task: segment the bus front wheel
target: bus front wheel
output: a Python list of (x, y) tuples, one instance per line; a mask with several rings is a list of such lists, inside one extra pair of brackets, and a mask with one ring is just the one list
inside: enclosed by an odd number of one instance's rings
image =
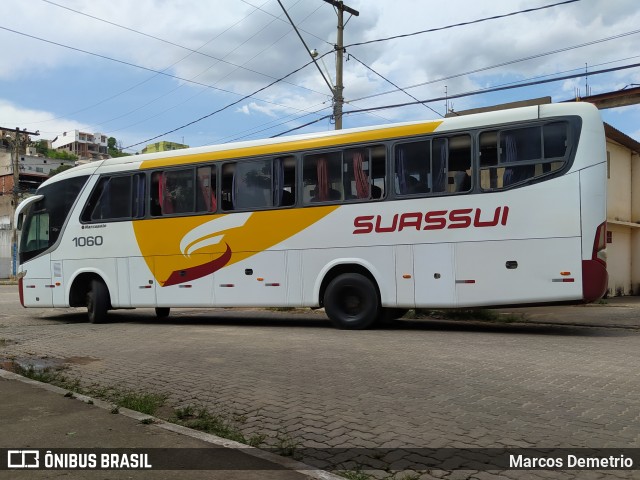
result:
[(170, 308), (168, 307), (156, 307), (155, 309), (156, 317), (159, 318), (165, 318), (169, 316), (170, 312)]
[(338, 276), (331, 281), (324, 292), (324, 305), (326, 313), (331, 321), (337, 328), (346, 329), (365, 329), (371, 326), (378, 316), (380, 307), (377, 289), (371, 280), (365, 276), (357, 273), (346, 273)]
[(100, 280), (92, 280), (90, 290), (88, 291), (86, 300), (89, 320), (92, 323), (102, 323), (106, 320), (108, 311), (110, 306), (110, 299), (108, 290), (105, 284)]

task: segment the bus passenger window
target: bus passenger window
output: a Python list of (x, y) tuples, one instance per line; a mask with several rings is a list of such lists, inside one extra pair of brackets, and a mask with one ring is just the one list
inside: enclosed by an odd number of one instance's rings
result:
[(196, 212), (215, 212), (217, 208), (216, 191), (216, 181), (215, 166), (197, 167), (196, 180), (197, 180), (196, 197)]
[[(471, 188), (471, 139), (469, 135), (461, 135), (447, 138), (448, 149), (447, 158), (448, 177), (446, 191), (452, 193), (468, 192)], [(434, 145), (441, 139), (435, 139), (433, 143)]]
[[(92, 193), (87, 204), (81, 216), (81, 220), (85, 222), (127, 219), (132, 218), (132, 210), (133, 204), (136, 200), (132, 197), (132, 175), (121, 176), (105, 177), (101, 178), (98, 184)], [(136, 178), (141, 176), (137, 174)]]
[(234, 207), (239, 209), (273, 207), (272, 182), (272, 169), (270, 160), (262, 160), (260, 161), (253, 161), (237, 162), (235, 170), (234, 177), (233, 200)]
[[(395, 192), (399, 195), (408, 195), (431, 192), (431, 186), (434, 179), (431, 173), (430, 141), (421, 141), (401, 144), (395, 147)], [(435, 178), (436, 184), (441, 181), (444, 186), (444, 178)]]
[(529, 180), (544, 176), (559, 170), (564, 167), (569, 151), (568, 122), (553, 122), (542, 126), (538, 125), (501, 131), (485, 132), (480, 135), (480, 145), (481, 163), (480, 182), (482, 190), (495, 190), (525, 183)]
[(296, 162), (296, 158), (292, 156), (287, 157), (280, 157), (273, 159), (273, 202), (274, 206), (290, 206), (295, 205), (296, 201)]
[(344, 198), (343, 170), (342, 159), (342, 152), (335, 152), (323, 154), (305, 156), (303, 162), (303, 173), (305, 189), (304, 196), (305, 203), (312, 203), (334, 201), (338, 201)]

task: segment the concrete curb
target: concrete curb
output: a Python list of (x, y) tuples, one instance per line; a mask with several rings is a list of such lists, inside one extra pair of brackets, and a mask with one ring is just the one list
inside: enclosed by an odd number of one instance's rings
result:
[[(125, 408), (118, 407), (118, 414), (140, 421), (147, 420), (153, 420), (153, 425), (162, 429), (200, 440), (215, 446), (241, 450), (245, 454), (267, 461), (318, 480), (345, 480), (343, 477), (321, 470), (298, 461), (234, 441), (165, 421), (156, 417)], [(53, 385), (37, 381), (6, 370), (0, 369), (0, 377), (9, 380), (16, 380), (62, 396), (72, 393), (72, 398), (81, 402), (91, 404), (97, 407), (111, 412), (115, 405), (111, 403), (85, 395), (76, 393), (66, 389)]]

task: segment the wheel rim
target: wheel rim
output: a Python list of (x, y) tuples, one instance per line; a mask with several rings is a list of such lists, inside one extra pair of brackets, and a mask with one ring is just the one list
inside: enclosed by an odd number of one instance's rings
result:
[(344, 288), (340, 303), (340, 308), (347, 316), (354, 317), (362, 313), (364, 303), (364, 299), (361, 291), (355, 287), (349, 286)]

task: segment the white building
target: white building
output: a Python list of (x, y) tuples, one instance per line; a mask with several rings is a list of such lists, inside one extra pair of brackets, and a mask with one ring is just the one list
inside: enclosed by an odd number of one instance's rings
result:
[(52, 141), (52, 148), (56, 150), (63, 150), (73, 154), (77, 155), (80, 160), (96, 160), (109, 158), (108, 153), (108, 139), (106, 135), (99, 133), (88, 133), (77, 130), (64, 132)]

